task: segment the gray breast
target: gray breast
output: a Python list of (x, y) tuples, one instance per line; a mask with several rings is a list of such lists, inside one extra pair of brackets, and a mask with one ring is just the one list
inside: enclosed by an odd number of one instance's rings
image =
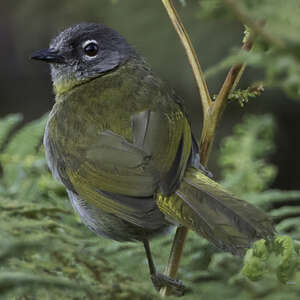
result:
[(170, 229), (170, 225), (166, 223), (159, 228), (154, 230), (145, 229), (125, 221), (118, 217), (112, 214), (105, 212), (101, 210), (95, 206), (82, 199), (76, 194), (69, 190), (67, 190), (68, 195), (74, 209), (80, 217), (82, 221), (87, 227), (98, 235), (119, 241), (130, 241), (148, 239), (154, 236), (165, 233)]
[[(50, 135), (50, 123), (53, 116), (54, 118), (55, 108), (52, 111), (46, 127), (44, 137), (44, 143), (46, 158), (50, 169), (55, 179), (63, 184), (66, 188), (70, 200), (74, 209), (78, 214), (85, 225), (91, 230), (97, 234), (105, 237), (119, 241), (129, 241), (147, 239), (151, 237), (165, 232), (170, 226), (162, 214), (155, 205), (155, 202), (146, 201), (145, 203), (140, 199), (139, 204), (145, 209), (147, 208), (142, 206), (149, 202), (156, 209), (150, 214), (145, 214), (145, 221), (148, 226), (138, 226), (132, 223), (130, 223), (117, 216), (102, 210), (80, 197), (79, 196), (76, 191), (66, 172), (66, 153), (61, 153), (60, 148), (57, 144), (57, 141)], [(130, 201), (127, 199), (122, 199), (114, 198), (115, 201)], [(137, 201), (134, 198), (132, 201)], [(102, 193), (104, 197), (106, 195)]]

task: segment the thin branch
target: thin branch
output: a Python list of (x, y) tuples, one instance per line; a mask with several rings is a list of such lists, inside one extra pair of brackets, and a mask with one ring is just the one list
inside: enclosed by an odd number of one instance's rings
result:
[(202, 106), (204, 112), (207, 112), (212, 102), (202, 70), (196, 54), (190, 39), (185, 29), (175, 8), (171, 0), (162, 0), (170, 19), (183, 45), (187, 55), (190, 64), (192, 68), (198, 89), (201, 99)]
[(265, 31), (261, 23), (257, 22), (255, 22), (252, 18), (248, 16), (246, 12), (242, 9), (240, 4), (238, 4), (236, 0), (224, 0), (227, 5), (234, 13), (237, 18), (242, 24), (246, 25), (250, 28), (252, 29), (253, 33), (260, 36), (266, 41), (280, 48), (285, 48), (284, 44), (281, 40), (276, 37)]
[[(161, 0), (177, 33), (183, 45), (187, 55), (190, 64), (192, 68), (198, 89), (200, 95), (203, 111), (203, 122), (205, 123), (209, 116), (210, 109), (213, 103), (210, 96), (204, 76), (203, 72), (194, 49), (192, 45), (191, 41), (187, 33), (171, 0)], [(183, 251), (185, 241), (188, 233), (188, 229), (184, 227), (179, 227), (176, 232), (171, 250), (167, 270), (166, 268), (166, 273), (169, 277), (173, 278), (176, 276), (179, 266), (180, 259)], [(162, 288), (160, 292), (162, 296), (170, 295), (170, 289), (166, 287)]]
[[(211, 150), (214, 140), (217, 127), (219, 123), (221, 117), (226, 106), (229, 94), (235, 89), (239, 82), (245, 68), (245, 64), (236, 64), (231, 67), (228, 73), (220, 91), (216, 99), (212, 104), (209, 117), (208, 118), (204, 118), (204, 122), (200, 142), (200, 153), (201, 162), (204, 166), (207, 164)], [(252, 49), (253, 43), (253, 36), (254, 35), (250, 34), (242, 46), (242, 50), (249, 51)]]
[[(219, 122), (226, 105), (228, 96), (234, 89), (237, 85), (245, 68), (245, 64), (237, 64), (232, 67), (229, 72), (217, 98), (214, 102), (210, 98), (205, 79), (195, 52), (187, 33), (184, 28), (174, 7), (171, 0), (161, 0), (167, 11), (170, 19), (184, 47), (193, 71), (200, 95), (203, 109), (203, 127), (200, 142), (200, 151), (201, 163), (205, 166), (208, 160), (215, 135), (217, 126)], [(181, 256), (183, 252), (184, 244), (188, 233), (188, 229), (184, 227), (178, 227), (173, 242), (168, 264), (166, 271), (166, 275), (172, 278), (175, 278), (178, 270)], [(252, 36), (246, 40), (243, 46), (244, 50), (249, 51), (252, 47)], [(166, 296), (170, 294), (170, 289), (166, 287), (160, 290), (161, 296)]]
[[(214, 103), (214, 107), (213, 112), (218, 115), (216, 117), (218, 120), (221, 116), (223, 112), (229, 95), (236, 87), (240, 79), (245, 68), (245, 64), (234, 64), (229, 71), (220, 91)], [(244, 43), (242, 47), (242, 50), (246, 51), (250, 51), (252, 49), (253, 43), (253, 34), (250, 34), (246, 41)]]
[[(175, 278), (178, 270), (180, 261), (183, 251), (184, 246), (187, 236), (188, 232), (188, 228), (181, 226), (183, 227), (178, 227), (175, 234), (169, 258), (168, 265), (165, 271), (165, 272), (169, 277), (174, 278)], [(166, 296), (170, 295), (170, 288), (166, 287), (163, 287), (160, 291), (161, 296)]]

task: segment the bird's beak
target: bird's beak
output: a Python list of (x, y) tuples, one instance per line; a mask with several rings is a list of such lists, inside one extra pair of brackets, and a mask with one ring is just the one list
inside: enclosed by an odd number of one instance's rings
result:
[(39, 60), (44, 61), (48, 63), (65, 63), (65, 60), (63, 56), (61, 55), (59, 55), (58, 51), (52, 48), (48, 48), (50, 49), (45, 49), (39, 50), (32, 54), (31, 59)]

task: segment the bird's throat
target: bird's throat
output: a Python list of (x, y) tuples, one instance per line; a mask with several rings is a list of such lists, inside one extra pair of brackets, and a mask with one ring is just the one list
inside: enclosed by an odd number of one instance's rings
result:
[(58, 100), (62, 98), (58, 96), (60, 96), (71, 90), (75, 87), (84, 83), (86, 81), (80, 81), (76, 79), (62, 79), (54, 82), (53, 85), (54, 92), (56, 96), (56, 101), (60, 101)]

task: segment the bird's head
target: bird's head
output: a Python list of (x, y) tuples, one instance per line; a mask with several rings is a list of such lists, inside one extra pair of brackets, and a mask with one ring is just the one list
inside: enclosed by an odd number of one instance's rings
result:
[(100, 76), (108, 72), (113, 70), (125, 62), (131, 57), (136, 57), (136, 52), (123, 37), (115, 31), (101, 24), (81, 23), (68, 28), (62, 32), (50, 42), (50, 47), (46, 49), (40, 50), (34, 53), (31, 58), (47, 62), (51, 64), (51, 75), (55, 91), (59, 93), (69, 90), (73, 87), (93, 78)]

